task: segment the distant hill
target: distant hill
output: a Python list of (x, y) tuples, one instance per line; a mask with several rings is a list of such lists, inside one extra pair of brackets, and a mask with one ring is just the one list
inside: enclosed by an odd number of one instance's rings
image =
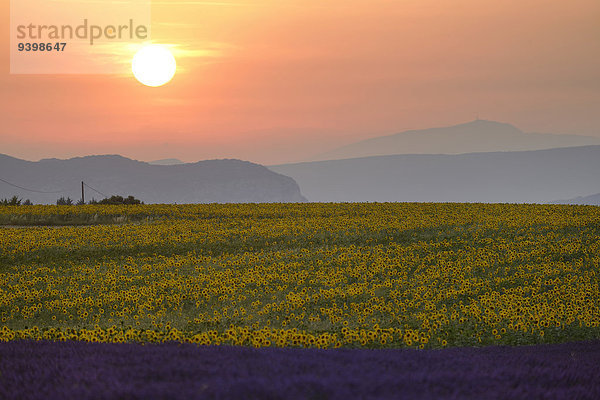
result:
[[(293, 179), (271, 171), (263, 166), (238, 160), (211, 160), (188, 164), (166, 166), (154, 165), (115, 155), (80, 157), (67, 160), (49, 159), (36, 162), (26, 161), (0, 154), (0, 178), (24, 188), (40, 191), (59, 191), (59, 193), (37, 193), (16, 188), (0, 181), (0, 199), (15, 195), (30, 199), (37, 204), (54, 204), (58, 197), (63, 196), (78, 200), (81, 196), (81, 181), (107, 195), (132, 195), (146, 203), (228, 203), (273, 202), (301, 202), (306, 200), (301, 194), (298, 186)], [(102, 195), (87, 189), (86, 200), (93, 198), (102, 200)]]
[(560, 204), (583, 205), (596, 205), (600, 206), (600, 193), (587, 196), (581, 196), (574, 198), (566, 200), (560, 200), (551, 202), (554, 204)]
[(512, 125), (498, 122), (482, 120), (477, 120), (468, 123), (447, 127), (419, 130), (412, 130), (388, 136), (377, 137), (342, 147), (315, 157), (311, 161), (342, 159), (381, 155), (408, 154), (460, 154), (478, 152), (522, 151), (593, 145), (600, 145), (600, 137), (593, 137), (572, 135), (525, 133)]
[(184, 164), (184, 162), (178, 159), (170, 158), (168, 159), (164, 159), (152, 161), (149, 162), (149, 164), (154, 165), (177, 165)]
[(546, 203), (556, 199), (571, 198), (581, 193), (589, 193), (589, 188), (600, 188), (600, 145), (521, 152), (497, 152), (454, 155), (396, 155), (313, 162), (272, 166), (271, 170), (292, 177), (300, 186), (304, 195), (311, 201), (326, 202), (437, 202)]

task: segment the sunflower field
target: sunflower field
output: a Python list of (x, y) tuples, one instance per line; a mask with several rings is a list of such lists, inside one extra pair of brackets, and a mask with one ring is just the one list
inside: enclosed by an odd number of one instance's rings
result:
[(33, 340), (108, 342), (178, 342), (263, 347), (437, 348), (463, 346), (514, 345), (567, 342), (600, 338), (600, 208), (592, 206), (404, 203), (316, 204), (277, 204), (86, 206), (0, 206), (0, 341)]

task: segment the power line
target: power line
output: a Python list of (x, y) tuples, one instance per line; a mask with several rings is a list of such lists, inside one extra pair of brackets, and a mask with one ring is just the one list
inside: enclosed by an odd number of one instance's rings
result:
[[(53, 191), (45, 191), (26, 188), (15, 184), (0, 178), (0, 181), (16, 188), (30, 192), (46, 194), (54, 194), (63, 193), (64, 191), (65, 190)], [(92, 187), (86, 183), (82, 182), (85, 186), (97, 193), (105, 197), (106, 198), (110, 197), (109, 196)]]
[(1, 178), (0, 177), (0, 181), (5, 183), (11, 186), (30, 192), (38, 193), (51, 194), (61, 193), (65, 191), (43, 191), (25, 188), (7, 181)]
[(105, 198), (109, 198), (109, 196), (104, 194), (104, 193), (101, 192), (94, 188), (83, 182), (84, 185), (90, 189), (105, 197)]

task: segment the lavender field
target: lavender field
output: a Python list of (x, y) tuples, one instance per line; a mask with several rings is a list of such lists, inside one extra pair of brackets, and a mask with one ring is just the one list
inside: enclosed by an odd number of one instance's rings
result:
[(600, 341), (516, 347), (455, 348), (439, 350), (401, 350), (337, 349), (333, 350), (278, 348), (256, 349), (246, 347), (202, 346), (175, 343), (155, 344), (117, 344), (103, 343), (14, 341), (0, 344), (0, 398), (43, 399), (274, 399), (286, 398), (317, 399), (380, 399), (384, 398), (453, 399), (600, 399)]

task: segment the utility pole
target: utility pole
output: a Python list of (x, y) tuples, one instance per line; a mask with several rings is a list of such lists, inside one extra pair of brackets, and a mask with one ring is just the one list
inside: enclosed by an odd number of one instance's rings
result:
[(81, 185), (81, 198), (82, 204), (85, 204), (84, 187), (84, 183), (82, 180)]

